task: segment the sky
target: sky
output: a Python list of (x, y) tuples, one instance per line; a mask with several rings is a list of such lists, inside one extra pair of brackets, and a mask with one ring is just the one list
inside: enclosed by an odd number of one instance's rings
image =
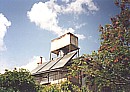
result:
[(70, 32), (76, 35), (79, 39), (80, 55), (85, 54), (91, 54), (93, 50), (97, 51), (100, 45), (100, 39), (99, 41), (100, 35), (99, 37), (100, 34), (98, 30), (99, 25), (111, 24), (110, 18), (115, 16), (115, 15), (119, 13), (119, 9), (114, 5), (114, 0), (0, 0), (0, 72), (2, 72), (6, 69), (12, 69), (16, 67), (21, 68), (25, 68), (31, 71), (33, 69), (37, 66), (37, 62), (41, 61), (40, 60), (40, 56), (44, 57), (43, 58), (43, 61), (48, 61), (49, 59), (51, 43), (51, 40), (56, 38), (68, 32)]

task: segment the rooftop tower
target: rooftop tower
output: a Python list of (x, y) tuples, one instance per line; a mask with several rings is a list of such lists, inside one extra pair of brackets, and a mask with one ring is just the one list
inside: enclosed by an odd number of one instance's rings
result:
[(51, 40), (51, 47), (50, 58), (50, 60), (52, 56), (51, 55), (52, 53), (58, 56), (61, 55), (59, 56), (64, 55), (65, 55), (69, 53), (74, 51), (78, 51), (78, 56), (79, 54), (78, 39), (78, 37), (73, 34), (69, 32), (70, 33), (67, 33), (55, 39)]

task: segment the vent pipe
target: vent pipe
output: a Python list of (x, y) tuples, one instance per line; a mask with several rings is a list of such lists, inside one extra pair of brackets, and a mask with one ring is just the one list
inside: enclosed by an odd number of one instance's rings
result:
[(41, 63), (42, 65), (42, 58), (44, 57), (40, 57), (41, 59), (40, 65)]
[(40, 57), (40, 62), (37, 63), (39, 67), (40, 64), (42, 64), (42, 58), (44, 57)]

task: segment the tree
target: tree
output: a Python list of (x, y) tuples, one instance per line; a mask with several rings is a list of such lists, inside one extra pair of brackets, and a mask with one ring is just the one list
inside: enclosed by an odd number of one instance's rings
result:
[(5, 73), (4, 74), (0, 74), (0, 91), (5, 92), (38, 92), (38, 91), (40, 87), (40, 86), (37, 85), (34, 80), (30, 73), (30, 72), (25, 69), (21, 69), (17, 70), (16, 67), (13, 71), (5, 70)]
[(130, 50), (129, 52), (130, 48), (130, 4), (129, 0), (116, 0), (115, 3), (121, 10), (120, 14), (119, 14), (112, 18), (111, 19), (112, 24), (109, 24), (105, 25), (105, 27), (100, 26), (101, 38), (101, 45), (99, 51), (98, 49), (99, 61), (100, 59), (105, 68), (105, 69), (109, 70), (106, 72), (109, 73), (109, 77), (107, 76), (109, 79), (110, 77), (109, 81), (111, 82), (109, 86), (111, 85), (115, 90), (125, 90), (123, 91), (130, 90), (130, 84)]
[(106, 24), (105, 27), (99, 26), (99, 30), (101, 33), (101, 45), (98, 51), (96, 52), (94, 52), (90, 55), (84, 55), (81, 57), (74, 60), (72, 65), (69, 69), (70, 71), (70, 75), (74, 76), (81, 71), (82, 71), (80, 75), (79, 78), (84, 76), (85, 74), (86, 82), (86, 89), (87, 87), (89, 91), (92, 91), (97, 92), (97, 91), (101, 92), (105, 92), (120, 91), (129, 92), (130, 88), (130, 45), (130, 1), (128, 0), (115, 0), (115, 4), (121, 9), (120, 14), (116, 15), (115, 17), (111, 18), (111, 24)]

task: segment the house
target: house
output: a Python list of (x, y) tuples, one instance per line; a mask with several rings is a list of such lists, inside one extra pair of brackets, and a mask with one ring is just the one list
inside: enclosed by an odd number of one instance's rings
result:
[[(68, 80), (67, 76), (66, 75), (68, 72), (67, 66), (71, 65), (71, 60), (74, 58), (79, 56), (78, 38), (78, 37), (71, 33), (67, 33), (51, 41), (51, 46), (50, 57), (50, 61), (46, 62), (43, 63), (38, 65), (31, 73), (32, 73), (32, 76), (34, 76), (37, 82), (44, 85), (56, 83), (58, 83), (62, 81)], [(78, 84), (78, 80), (73, 78), (69, 79), (69, 80), (76, 84)], [(41, 61), (42, 63), (42, 59), (41, 57)]]

